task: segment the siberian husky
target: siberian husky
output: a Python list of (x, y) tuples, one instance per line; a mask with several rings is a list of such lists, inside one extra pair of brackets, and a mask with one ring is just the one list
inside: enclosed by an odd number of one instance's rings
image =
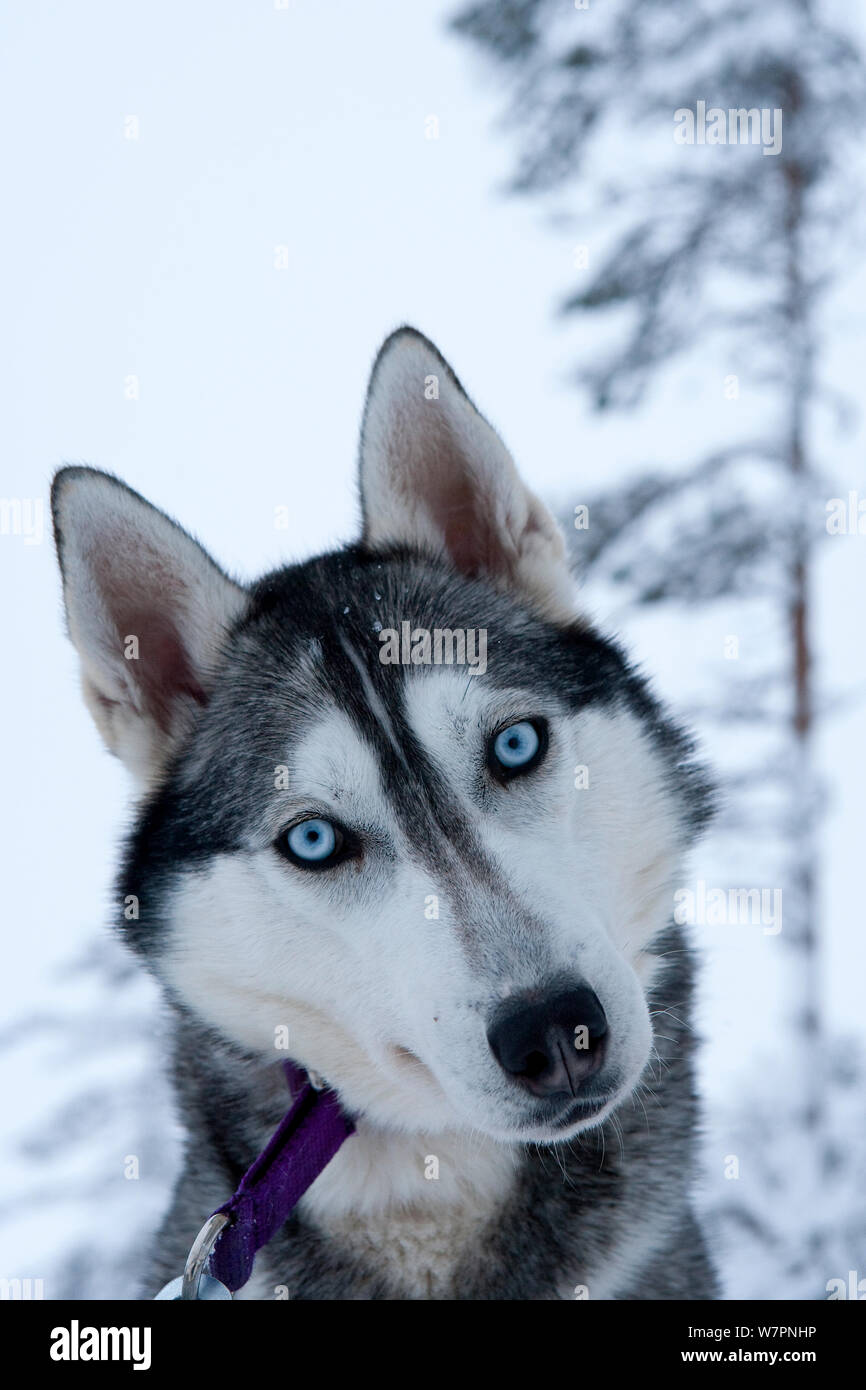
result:
[(691, 1208), (696, 1128), (690, 1013), (692, 958), (671, 911), (683, 856), (710, 813), (710, 785), (686, 738), (617, 647), (576, 612), (562, 534), (434, 345), (407, 327), (385, 341), (371, 375), (360, 442), (361, 540), (245, 585), (227, 576), (187, 532), (110, 474), (77, 466), (58, 472), (52, 499), (69, 631), (81, 660), (84, 698), (106, 743), (137, 779), (140, 798), (118, 881), (118, 926), (161, 984), (173, 1022), (173, 1072), (187, 1141), (185, 1165), (154, 1249), (145, 1296), (178, 1272), (202, 1221), (229, 1196), (287, 1107), (282, 1060), (321, 1074), (357, 1127), (258, 1260), (242, 1297), (309, 1299), (705, 1299), (717, 1296), (711, 1262)]

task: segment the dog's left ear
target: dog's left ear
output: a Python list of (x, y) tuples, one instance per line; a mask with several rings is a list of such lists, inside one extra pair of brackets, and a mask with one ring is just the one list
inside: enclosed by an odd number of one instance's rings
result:
[(360, 486), (364, 521), (363, 542), (373, 549), (395, 544), (412, 544), (447, 556), (464, 575), (483, 575), (499, 587), (517, 593), (547, 617), (566, 622), (574, 619), (573, 584), (566, 562), (563, 536), (550, 513), (523, 483), (511, 457), (498, 435), (472, 404), (449, 365), (425, 337), (409, 327), (394, 333), (381, 348), (371, 375), (362, 428), (360, 460)]

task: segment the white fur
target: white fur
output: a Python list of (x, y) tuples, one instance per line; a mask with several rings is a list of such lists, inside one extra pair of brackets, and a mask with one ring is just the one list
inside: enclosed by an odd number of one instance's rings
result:
[[(478, 1133), (509, 1142), (570, 1137), (537, 1131), (522, 1118), (523, 1101), (497, 1068), (484, 1031), (495, 1004), (515, 991), (530, 989), (563, 972), (582, 975), (601, 999), (609, 1024), (609, 1059), (622, 1073), (621, 1099), (635, 1085), (647, 1061), (652, 1035), (645, 999), (653, 964), (645, 949), (668, 920), (681, 838), (659, 760), (634, 716), (590, 708), (579, 715), (529, 708), (519, 691), (503, 698), (440, 668), (413, 682), (407, 706), (417, 735), (452, 785), (503, 879), (533, 911), (531, 928), (509, 918), (467, 879), (464, 893), (472, 923), (459, 919), (438, 882), (415, 862), (380, 784), (376, 761), (347, 718), (335, 709), (326, 712), (291, 754), (291, 796), (276, 797), (246, 855), (217, 856), (206, 869), (188, 873), (177, 892), (171, 948), (160, 968), (170, 984), (207, 1019), (243, 1044), (272, 1057), (279, 1028), (288, 1026), (289, 1054), (323, 1074), (374, 1128), (404, 1134)], [(472, 763), (491, 726), (526, 713), (545, 714), (552, 730), (547, 760), (536, 775), (499, 793), (495, 808), (483, 812), (472, 802)], [(283, 862), (270, 846), (278, 828), (301, 810), (364, 827), (369, 844), (362, 866), (312, 875)], [(589, 767), (590, 788), (575, 790), (572, 771), (578, 762)], [(424, 917), (431, 894), (440, 897), (439, 919)], [(496, 963), (491, 976), (470, 946), (482, 946), (481, 960)]]

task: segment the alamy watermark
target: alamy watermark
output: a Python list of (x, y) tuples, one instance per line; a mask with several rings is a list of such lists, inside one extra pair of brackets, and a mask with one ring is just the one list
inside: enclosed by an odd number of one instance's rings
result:
[(839, 498), (829, 499), (826, 504), (826, 532), (831, 535), (866, 535), (866, 498), (861, 498), (857, 490), (849, 490), (847, 499)]
[(781, 108), (733, 108), (707, 107), (706, 100), (697, 100), (695, 110), (681, 107), (674, 112), (674, 139), (678, 144), (689, 145), (748, 144), (761, 145), (763, 156), (778, 155), (782, 148), (782, 121), (783, 113)]
[(674, 920), (681, 925), (708, 925), (761, 926), (765, 935), (776, 935), (782, 930), (782, 888), (710, 888), (704, 880), (698, 879), (693, 888), (678, 889), (674, 894)]
[(60, 1325), (52, 1329), (49, 1355), (53, 1361), (120, 1361), (131, 1362), (133, 1371), (150, 1369), (152, 1328), (145, 1326), (81, 1326), (78, 1319), (73, 1319), (68, 1327)]
[(22, 536), (25, 545), (40, 545), (44, 536), (44, 504), (42, 498), (0, 498), (0, 536)]
[(396, 628), (382, 628), (378, 633), (380, 644), (379, 658), (382, 664), (399, 665), (451, 665), (468, 667), (473, 675), (483, 675), (487, 668), (487, 629), (413, 628), (409, 621), (401, 621), (399, 632)]

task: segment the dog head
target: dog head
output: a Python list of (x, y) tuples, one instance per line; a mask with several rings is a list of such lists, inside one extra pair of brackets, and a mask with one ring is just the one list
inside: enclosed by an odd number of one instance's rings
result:
[(84, 696), (108, 745), (134, 771), (144, 793), (121, 875), (124, 933), (147, 958), (171, 997), (224, 1037), (264, 1058), (291, 1057), (324, 1075), (350, 1110), (379, 1125), (413, 1132), (462, 1127), (508, 1141), (557, 1141), (601, 1120), (637, 1083), (650, 1055), (652, 1031), (645, 995), (656, 963), (652, 945), (669, 921), (679, 858), (703, 814), (704, 790), (685, 741), (616, 648), (575, 615), (562, 538), (546, 508), (524, 487), (504, 446), (432, 345), (412, 330), (400, 330), (382, 348), (369, 385), (359, 460), (364, 529), (359, 544), (268, 575), (248, 588), (228, 578), (189, 535), (116, 479), (91, 469), (62, 469), (54, 483), (53, 506), (70, 634), (81, 656)]

